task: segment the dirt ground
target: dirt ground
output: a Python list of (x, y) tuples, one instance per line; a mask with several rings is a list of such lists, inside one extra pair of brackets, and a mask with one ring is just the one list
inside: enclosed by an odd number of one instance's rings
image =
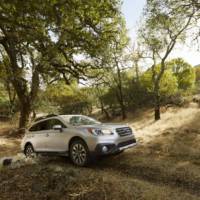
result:
[(15, 129), (15, 126), (10, 124), (11, 123), (0, 122), (0, 158), (3, 157), (5, 157), (15, 155), (20, 152), (20, 146), (21, 138), (15, 136), (17, 135), (13, 134)]
[[(20, 167), (0, 168), (0, 199), (39, 199), (79, 199), (100, 200), (104, 199), (109, 200), (127, 200), (131, 199), (146, 200), (153, 200), (157, 199), (170, 200), (196, 200), (200, 199), (200, 110), (193, 105), (187, 108), (171, 109), (162, 112), (162, 119), (158, 122), (153, 122), (153, 112), (150, 110), (137, 113), (133, 116), (131, 116), (124, 122), (133, 126), (136, 131), (136, 136), (139, 142), (138, 146), (125, 152), (117, 156), (111, 156), (99, 159), (89, 167), (85, 168), (81, 168), (75, 167), (70, 163), (69, 159), (52, 157), (41, 159), (36, 163), (28, 164)], [(0, 130), (0, 157), (16, 154), (20, 151), (19, 147), (20, 139), (16, 139), (9, 134), (9, 126), (3, 124)], [(118, 119), (113, 121), (120, 121)]]

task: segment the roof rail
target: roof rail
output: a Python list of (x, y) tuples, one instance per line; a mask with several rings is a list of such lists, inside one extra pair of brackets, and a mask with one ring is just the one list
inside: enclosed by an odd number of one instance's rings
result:
[(56, 114), (49, 114), (45, 116), (46, 118), (51, 117), (59, 116)]
[(59, 115), (53, 114), (48, 114), (48, 115), (36, 118), (34, 121), (35, 122), (40, 121), (38, 120), (46, 119), (46, 118), (58, 116)]

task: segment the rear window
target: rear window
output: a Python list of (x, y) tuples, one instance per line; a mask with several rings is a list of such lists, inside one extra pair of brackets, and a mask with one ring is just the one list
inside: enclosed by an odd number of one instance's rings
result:
[(48, 122), (47, 121), (43, 121), (43, 122), (38, 123), (32, 126), (29, 130), (29, 131), (34, 132), (32, 131), (37, 131), (48, 130)]
[(32, 132), (33, 131), (38, 131), (39, 126), (38, 125), (39, 124), (34, 125), (28, 130)]

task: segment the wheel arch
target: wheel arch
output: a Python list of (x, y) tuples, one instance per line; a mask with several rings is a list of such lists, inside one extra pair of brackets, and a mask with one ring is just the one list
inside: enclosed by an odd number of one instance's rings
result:
[(27, 141), (24, 146), (24, 153), (26, 148), (28, 145), (31, 145), (34, 150), (33, 144), (29, 141)]
[(71, 138), (68, 145), (68, 150), (70, 150), (70, 147), (73, 141), (79, 140), (83, 141), (86, 145), (88, 147), (87, 143), (86, 142), (82, 137), (78, 136), (75, 136)]

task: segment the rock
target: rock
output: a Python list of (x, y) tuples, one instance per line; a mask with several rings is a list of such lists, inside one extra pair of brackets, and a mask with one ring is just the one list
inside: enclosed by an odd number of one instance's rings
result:
[(0, 162), (1, 164), (0, 165), (5, 166), (10, 166), (12, 163), (13, 159), (11, 158), (2, 158)]
[(12, 157), (6, 157), (0, 158), (0, 167), (8, 167), (13, 169), (18, 168), (25, 165), (35, 164), (37, 163), (37, 159), (35, 158), (36, 159), (32, 158), (27, 158), (21, 153), (19, 154), (18, 154)]

